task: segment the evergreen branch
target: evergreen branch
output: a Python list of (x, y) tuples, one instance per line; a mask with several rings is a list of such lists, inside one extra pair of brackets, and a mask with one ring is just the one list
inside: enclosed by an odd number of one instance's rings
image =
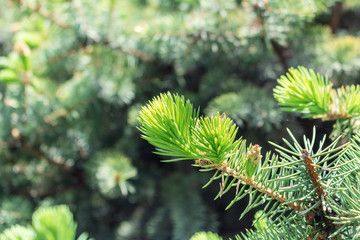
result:
[[(273, 1), (269, 2), (261, 3), (257, 2), (253, 2), (252, 6), (254, 11), (260, 11), (258, 10), (265, 12), (262, 14), (267, 15), (278, 15), (302, 17), (311, 17), (315, 16), (315, 13), (327, 8), (327, 6), (321, 6), (321, 4), (316, 1), (315, 1), (311, 4), (314, 4), (313, 9), (309, 8), (308, 3), (304, 3), (296, 4), (298, 2), (294, 1), (290, 1), (286, 2), (280, 1)], [(319, 4), (319, 6), (315, 6), (318, 5)]]
[(188, 46), (184, 54), (185, 59), (191, 52), (193, 48), (200, 39), (202, 32), (203, 31), (200, 31), (194, 35), (191, 40), (189, 45)]
[[(64, 171), (68, 171), (72, 168), (66, 164), (62, 158), (60, 160), (56, 160), (50, 157), (39, 149), (35, 147), (29, 143), (24, 141), (22, 138), (23, 138), (18, 129), (14, 128), (11, 133), (14, 140), (20, 143), (20, 148), (32, 154), (41, 159), (45, 159), (48, 163), (55, 166)], [(12, 142), (7, 145), (10, 149), (12, 146), (11, 147)]]
[(63, 160), (63, 159), (60, 161), (53, 159), (40, 150), (41, 149), (36, 148), (28, 143), (25, 143), (21, 142), (21, 148), (26, 151), (33, 154), (34, 155), (39, 158), (44, 159), (50, 164), (55, 166), (59, 168), (64, 171), (68, 171), (72, 168), (66, 164)]
[(33, 198), (42, 199), (53, 196), (56, 196), (60, 194), (64, 194), (68, 193), (72, 191), (78, 190), (84, 187), (84, 183), (80, 183), (82, 182), (67, 186), (63, 187), (65, 188), (57, 189), (49, 189), (46, 191), (42, 191), (39, 189), (30, 189), (26, 191), (22, 192), (19, 193), (19, 194), (24, 196)]
[[(266, 195), (271, 199), (278, 201), (280, 203), (282, 203), (292, 209), (298, 211), (302, 211), (307, 209), (299, 203), (295, 201), (296, 202), (288, 202), (288, 199), (284, 196), (277, 192), (276, 192), (262, 184), (258, 182), (252, 178), (247, 177), (245, 174), (241, 174), (228, 167), (221, 165), (221, 166), (216, 165), (211, 167), (222, 172), (239, 180), (249, 186)], [(208, 167), (203, 165), (202, 167), (206, 168)]]
[(59, 109), (43, 117), (45, 123), (54, 123), (55, 120), (59, 118), (65, 117), (70, 113), (75, 110), (95, 100), (96, 98), (96, 96), (92, 96), (79, 102), (77, 102), (71, 106), (64, 108)]
[(121, 46), (114, 47), (122, 52), (126, 54), (129, 54), (139, 59), (144, 62), (155, 64), (155, 63), (159, 63), (159, 60), (156, 59), (152, 57), (146, 53), (143, 52), (136, 49), (129, 48), (125, 48)]
[[(139, 129), (143, 134), (143, 138), (155, 146), (158, 154), (177, 157), (168, 161), (195, 160), (195, 165), (205, 170), (216, 170), (215, 174), (204, 187), (216, 180), (220, 179), (220, 190), (216, 198), (221, 197), (233, 187), (236, 187), (236, 195), (227, 208), (231, 207), (234, 203), (247, 196), (249, 200), (246, 208), (240, 218), (250, 210), (266, 202), (265, 211), (265, 216), (273, 219), (285, 215), (287, 210), (294, 210), (293, 216), (297, 220), (290, 218), (282, 219), (286, 222), (292, 221), (305, 227), (308, 237), (319, 240), (326, 239), (330, 236), (336, 236), (358, 223), (359, 206), (353, 199), (359, 198), (360, 189), (349, 190), (352, 182), (359, 182), (356, 186), (360, 185), (360, 179), (355, 173), (359, 169), (357, 157), (348, 152), (350, 148), (349, 143), (341, 147), (336, 147), (339, 137), (326, 148), (322, 140), (315, 155), (313, 151), (315, 140), (315, 129), (311, 140), (304, 137), (304, 149), (288, 129), (289, 134), (294, 143), (290, 144), (287, 140), (283, 139), (289, 149), (274, 144), (281, 157), (267, 153), (263, 161), (259, 145), (246, 146), (245, 140), (239, 139), (235, 140), (237, 129), (229, 118), (224, 115), (210, 118), (198, 117), (198, 111), (194, 111), (192, 105), (182, 97), (168, 93), (155, 98), (146, 106), (141, 109), (139, 120), (142, 125)], [(340, 197), (342, 205), (334, 204), (333, 197)], [(356, 149), (360, 148), (358, 143), (360, 136), (354, 143)]]
[(19, 5), (31, 10), (37, 13), (47, 19), (48, 19), (57, 25), (65, 29), (70, 28), (70, 25), (69, 25), (65, 22), (61, 20), (57, 17), (55, 16), (49, 11), (41, 7), (39, 4), (33, 5), (22, 0), (11, 0), (13, 1), (19, 4)]
[(130, 48), (125, 48), (122, 46), (113, 43), (108, 40), (102, 40), (97, 42), (91, 43), (87, 42), (89, 41), (83, 40), (85, 41), (79, 41), (69, 48), (64, 50), (59, 54), (55, 56), (48, 59), (49, 64), (50, 63), (54, 63), (59, 61), (76, 53), (85, 49), (90, 46), (102, 45), (107, 46), (114, 50), (118, 50), (124, 54), (128, 54), (137, 58), (141, 61), (146, 63), (155, 64), (161, 64), (159, 60), (152, 57), (146, 53), (136, 49)]
[(53, 64), (57, 62), (62, 60), (63, 59), (75, 54), (79, 51), (83, 50), (84, 49), (89, 45), (84, 42), (77, 42), (77, 43), (70, 47), (66, 49), (64, 49), (58, 54), (54, 56), (48, 58), (47, 61), (49, 64)]
[(274, 96), (285, 111), (296, 112), (303, 113), (305, 118), (320, 118), (323, 120), (350, 119), (355, 118), (360, 116), (360, 85), (354, 85), (333, 89), (331, 83), (325, 78), (314, 72), (303, 67), (298, 67), (297, 69), (291, 68), (287, 74), (282, 76), (278, 80), (278, 85), (274, 90)]
[(87, 23), (84, 16), (81, 12), (81, 9), (78, 5), (77, 7), (76, 1), (71, 1), (71, 6), (73, 7), (75, 14), (76, 12), (78, 23), (79, 21), (80, 29), (81, 27), (84, 31), (87, 37), (88, 38), (95, 42), (99, 41), (100, 39), (100, 37), (98, 33), (93, 29)]
[(332, 84), (328, 80), (315, 73), (313, 70), (309, 70), (303, 67), (299, 67), (296, 69), (290, 68), (288, 74), (281, 76), (278, 80), (278, 86), (274, 90), (274, 96), (285, 111), (298, 112), (305, 114), (305, 117), (311, 117), (318, 116), (322, 117), (329, 112), (330, 105), (331, 91)]
[(291, 219), (293, 217), (298, 217), (294, 214), (290, 214), (286, 217), (284, 216), (277, 218), (280, 219), (279, 223), (276, 223), (269, 219), (261, 217), (260, 222), (261, 220), (264, 222), (262, 227), (255, 230), (251, 229), (252, 230), (246, 230), (246, 232), (236, 236), (236, 240), (262, 240), (287, 239), (291, 240), (300, 239), (315, 239), (310, 237), (306, 238), (304, 237), (307, 236), (315, 235), (313, 230), (303, 222), (300, 221), (298, 222)]
[(196, 125), (198, 118), (198, 113), (193, 108), (189, 101), (185, 102), (184, 98), (177, 95), (173, 96), (169, 93), (167, 93), (153, 99), (147, 106), (141, 109), (139, 120), (143, 125), (138, 129), (143, 133), (142, 137), (148, 141), (157, 148), (157, 153), (162, 155), (179, 157), (173, 160), (196, 159), (196, 155), (200, 153), (190, 145), (191, 139), (191, 131)]
[(222, 114), (220, 117), (218, 113), (216, 116), (209, 118), (205, 117), (201, 117), (197, 122), (191, 133), (192, 135), (192, 144), (196, 146), (198, 151), (208, 160), (212, 161), (218, 164), (220, 164), (230, 157), (233, 153), (233, 151), (236, 146), (242, 139), (235, 141), (236, 134), (238, 129), (231, 119)]
[(330, 120), (352, 118), (360, 116), (360, 85), (352, 85), (350, 86), (343, 86), (335, 90), (333, 88), (331, 98), (332, 100), (330, 106), (330, 112), (325, 116)]
[[(261, 168), (261, 161), (260, 146), (256, 145), (246, 148), (245, 141), (239, 139), (235, 141), (235, 137), (237, 129), (230, 119), (223, 115), (210, 118), (198, 118), (192, 106), (181, 97), (167, 93), (155, 98), (145, 107), (141, 109), (139, 120), (143, 125), (138, 129), (143, 133), (142, 137), (155, 146), (158, 154), (178, 157), (167, 161), (175, 161), (191, 159), (197, 159), (195, 163), (205, 169), (216, 169), (222, 175), (214, 176), (211, 181), (220, 177), (222, 178), (219, 195), (220, 197), (229, 190), (234, 180), (226, 187), (229, 175), (230, 176), (247, 185), (270, 198), (299, 211), (305, 209), (296, 201), (288, 199), (277, 191), (265, 185), (270, 174), (274, 169)], [(270, 156), (268, 153), (265, 162), (276, 165), (278, 161), (270, 161)], [(261, 198), (257, 198), (249, 207), (257, 205), (256, 204)], [(235, 199), (230, 205), (234, 202), (240, 199), (241, 190)], [(261, 183), (256, 181), (255, 175), (261, 179)], [(270, 183), (278, 188), (280, 184)], [(226, 179), (223, 178), (225, 173)]]

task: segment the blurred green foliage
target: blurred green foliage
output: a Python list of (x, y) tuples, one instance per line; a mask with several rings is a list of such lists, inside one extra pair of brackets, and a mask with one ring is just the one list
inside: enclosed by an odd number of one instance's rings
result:
[[(75, 240), (77, 225), (74, 221), (73, 216), (68, 207), (64, 205), (58, 205), (60, 206), (48, 207), (43, 207), (34, 212), (32, 219), (32, 227), (26, 227), (18, 225), (15, 225), (10, 228), (6, 229), (0, 236), (0, 240)], [(88, 240), (87, 233), (82, 233), (78, 239), (79, 240)]]
[(208, 232), (199, 232), (192, 236), (190, 240), (222, 240), (223, 238), (214, 233)]
[[(314, 122), (304, 122), (281, 113), (270, 96), (277, 78), (291, 66), (304, 65), (329, 76), (334, 85), (359, 82), (359, 29), (356, 23), (360, 16), (359, 2), (348, 0), (341, 2), (340, 17), (337, 21), (338, 4), (333, 0), (296, 1), (272, 0), (143, 0), (129, 1), (107, 0), (38, 1), (26, 0), (0, 0), (0, 156), (2, 181), (0, 181), (0, 232), (14, 224), (30, 225), (32, 212), (40, 206), (67, 204), (73, 212), (78, 223), (78, 233), (86, 231), (95, 239), (186, 239), (198, 231), (220, 232), (226, 236), (250, 227), (248, 218), (238, 223), (236, 214), (224, 213), (218, 202), (209, 201), (208, 192), (191, 191), (193, 185), (203, 184), (203, 176), (186, 177), (191, 169), (177, 165), (159, 165), (152, 147), (140, 138), (136, 121), (138, 109), (154, 96), (166, 91), (177, 92), (204, 109), (206, 114), (213, 115), (218, 111), (231, 117), (240, 126), (239, 133), (251, 141), (266, 146), (265, 139), (278, 140), (288, 125), (300, 135), (310, 129)], [(322, 123), (315, 122), (323, 131), (330, 132)], [(188, 198), (179, 200), (184, 192), (189, 194)], [(172, 191), (174, 186), (180, 190)]]

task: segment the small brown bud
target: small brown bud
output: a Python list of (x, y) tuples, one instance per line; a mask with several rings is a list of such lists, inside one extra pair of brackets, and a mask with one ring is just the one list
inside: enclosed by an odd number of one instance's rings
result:
[(114, 174), (114, 179), (116, 184), (119, 184), (120, 182), (120, 177), (119, 173), (115, 173), (117, 174)]
[(16, 22), (12, 24), (11, 23), (10, 30), (12, 33), (15, 33), (21, 30), (21, 24), (20, 22)]
[(21, 137), (20, 131), (16, 128), (13, 128), (11, 132), (12, 137), (16, 140), (19, 140)]
[(305, 218), (308, 223), (309, 222), (313, 222), (316, 215), (316, 213), (312, 211), (311, 211), (309, 212), (305, 215)]
[(253, 162), (255, 166), (256, 165), (257, 165), (261, 159), (262, 157), (263, 156), (259, 153), (261, 153), (261, 148), (263, 147), (261, 147), (257, 144), (253, 146), (252, 146), (250, 150), (248, 152), (247, 156), (247, 160), (249, 160)]
[(18, 53), (24, 56), (29, 56), (31, 52), (31, 51), (28, 45), (24, 42), (16, 42), (14, 45), (13, 50)]
[(22, 79), (22, 84), (25, 85), (30, 85), (31, 83), (31, 73), (28, 71), (26, 72), (22, 75), (21, 81)]
[(202, 167), (213, 164), (214, 163), (210, 161), (205, 159), (199, 159), (195, 161), (195, 163)]

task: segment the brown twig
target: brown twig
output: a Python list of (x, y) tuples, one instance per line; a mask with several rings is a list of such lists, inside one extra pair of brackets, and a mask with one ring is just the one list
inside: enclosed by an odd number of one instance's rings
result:
[(155, 63), (159, 61), (153, 58), (147, 54), (136, 49), (126, 48), (120, 47), (116, 47), (121, 50), (124, 54), (125, 53), (132, 55), (136, 57), (144, 62), (151, 63)]
[(28, 143), (22, 143), (20, 140), (21, 144), (21, 148), (26, 151), (40, 158), (44, 159), (49, 163), (59, 168), (64, 171), (66, 171), (70, 170), (70, 166), (66, 165), (63, 161), (57, 161), (54, 159), (53, 159), (40, 150), (41, 149), (36, 148)]
[[(305, 166), (309, 176), (311, 180), (311, 182), (315, 189), (318, 197), (317, 201), (313, 202), (313, 204), (319, 203), (319, 205), (315, 208), (315, 212), (313, 211), (308, 212), (305, 216), (305, 219), (309, 222), (313, 229), (320, 230), (316, 240), (326, 240), (332, 233), (338, 229), (342, 225), (335, 225), (332, 220), (328, 219), (326, 216), (330, 214), (331, 216), (335, 213), (329, 213), (326, 208), (323, 204), (323, 200), (328, 197), (320, 182), (321, 182), (321, 179), (317, 172), (317, 169), (309, 153), (306, 149), (303, 149), (301, 158)], [(320, 224), (318, 224), (323, 222), (327, 225), (325, 227)], [(318, 221), (314, 221), (315, 218)], [(312, 240), (314, 236), (311, 236)], [(337, 236), (340, 237), (341, 240), (341, 236)]]
[[(14, 195), (21, 196), (27, 198), (38, 198), (42, 199), (47, 197), (59, 195), (75, 190), (79, 189), (85, 186), (83, 183), (78, 183), (76, 184), (63, 187), (65, 188), (59, 189), (53, 189), (55, 188), (45, 190), (41, 190), (37, 188), (31, 188), (22, 190), (16, 189), (14, 186), (10, 191), (10, 193)], [(10, 184), (10, 181), (7, 181), (8, 184)]]
[(136, 49), (129, 48), (125, 48), (121, 46), (114, 46), (111, 42), (107, 40), (102, 40), (104, 41), (95, 42), (91, 44), (89, 44), (85, 41), (81, 42), (79, 42), (68, 49), (65, 50), (58, 55), (54, 57), (48, 59), (49, 64), (50, 63), (54, 63), (64, 58), (74, 54), (78, 51), (85, 49), (88, 47), (99, 45), (104, 45), (108, 46), (112, 49), (121, 51), (122, 53), (131, 55), (139, 59), (140, 61), (153, 64), (154, 63), (159, 62), (146, 53), (140, 51)]
[(346, 112), (342, 111), (343, 112), (337, 111), (339, 110), (334, 107), (334, 104), (330, 104), (329, 108), (330, 112), (323, 115), (320, 115), (323, 121), (330, 120), (346, 119), (350, 119), (355, 118), (352, 116), (347, 114)]
[[(319, 204), (315, 209), (306, 213), (304, 217), (310, 226), (318, 233), (316, 240), (324, 240), (340, 227), (342, 226), (334, 224), (332, 220), (328, 219), (327, 216), (331, 215), (322, 204), (322, 199), (325, 199), (327, 196), (324, 189), (321, 187), (320, 178), (316, 171), (316, 167), (308, 151), (303, 149), (302, 159), (310, 177), (312, 183), (316, 190), (319, 200), (314, 201), (312, 205)], [(239, 186), (241, 182), (255, 189), (271, 198), (287, 206), (296, 211), (301, 212), (309, 208), (298, 202), (292, 202), (288, 203), (286, 197), (279, 193), (275, 192), (271, 189), (251, 178), (234, 170), (227, 166), (226, 162), (220, 165), (218, 165), (206, 159), (199, 159), (194, 162), (201, 167), (206, 168), (212, 168), (221, 172), (222, 176), (222, 180), (220, 184), (220, 198), (223, 193), (224, 187), (224, 174), (231, 176), (239, 180), (236, 186), (236, 193), (238, 193)], [(315, 235), (310, 235), (307, 239), (314, 239)], [(325, 226), (321, 225), (325, 222)]]
[(334, 35), (337, 31), (340, 25), (341, 18), (342, 14), (343, 6), (343, 2), (338, 0), (332, 8), (331, 16), (330, 19), (330, 23), (329, 23), (331, 30), (331, 31)]
[(321, 180), (319, 174), (318, 176), (317, 170), (314, 164), (313, 160), (310, 156), (309, 152), (305, 149), (302, 150), (302, 155), (301, 157), (310, 178), (313, 186), (315, 187), (317, 195), (319, 199), (320, 202), (322, 198), (326, 198), (326, 194), (325, 191), (320, 183)]
[(43, 118), (46, 123), (53, 123), (55, 119), (67, 116), (69, 113), (86, 104), (91, 102), (97, 98), (94, 96), (92, 96), (71, 106), (67, 108), (62, 108), (55, 111), (47, 115)]
[(71, 191), (73, 191), (81, 188), (85, 186), (82, 182), (75, 184), (67, 186), (61, 189), (49, 189), (46, 191), (41, 191), (38, 189), (32, 189), (28, 190), (27, 195), (33, 198), (38, 198), (42, 199), (46, 197), (54, 196), (58, 196), (68, 192)]
[(25, 2), (21, 0), (12, 0), (15, 2), (20, 5), (25, 7), (26, 8), (31, 10), (48, 19), (59, 26), (63, 28), (69, 28), (70, 26), (65, 22), (56, 17), (49, 11), (41, 7), (39, 4), (33, 5), (29, 3)]
[[(266, 28), (266, 19), (264, 13), (266, 12), (270, 12), (272, 11), (268, 8), (267, 4), (263, 6), (259, 6), (256, 4), (254, 4), (253, 9), (256, 13), (257, 14), (257, 18), (255, 24), (261, 26), (261, 38), (265, 45), (266, 33), (267, 35)], [(274, 52), (278, 58), (284, 72), (287, 72), (289, 68), (289, 65), (287, 57), (289, 49), (281, 45), (276, 41), (273, 39), (271, 39), (270, 42)]]
[(55, 63), (66, 57), (67, 57), (76, 53), (77, 51), (82, 49), (85, 48), (82, 43), (78, 43), (80, 44), (76, 44), (67, 49), (64, 50), (59, 54), (55, 56), (51, 57), (47, 59), (48, 64), (50, 64), (50, 65)]
[(259, 183), (253, 179), (250, 179), (244, 175), (240, 175), (239, 173), (235, 172), (231, 169), (230, 168), (226, 168), (226, 173), (231, 175), (245, 183), (251, 187), (266, 195), (275, 200), (286, 205), (291, 208), (297, 211), (300, 211), (305, 210), (305, 207), (300, 204), (296, 202), (286, 203), (287, 199), (279, 193), (274, 192), (273, 190)]
[(201, 159), (195, 161), (196, 164), (205, 168), (213, 168), (218, 170), (225, 174), (229, 175), (237, 179), (262, 193), (275, 200), (297, 211), (302, 211), (306, 209), (306, 207), (302, 205), (297, 202), (286, 203), (287, 201), (286, 197), (285, 197), (279, 193), (274, 192), (273, 190), (259, 183), (255, 180), (249, 178), (243, 174), (241, 174), (226, 166), (226, 163), (223, 163), (223, 164), (219, 166), (207, 160)]
[(287, 72), (289, 68), (288, 57), (286, 53), (288, 50), (287, 48), (282, 46), (273, 39), (270, 41), (273, 49), (278, 58), (281, 65), (285, 73), (286, 72)]
[(190, 53), (193, 48), (200, 38), (202, 31), (199, 31), (198, 33), (194, 35), (189, 44), (184, 54), (184, 57), (187, 57)]

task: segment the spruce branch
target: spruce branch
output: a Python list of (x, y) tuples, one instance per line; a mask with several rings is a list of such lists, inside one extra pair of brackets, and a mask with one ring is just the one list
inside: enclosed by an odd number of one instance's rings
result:
[[(279, 155), (267, 152), (263, 158), (260, 145), (252, 145), (246, 146), (246, 141), (240, 138), (234, 139), (238, 129), (225, 114), (209, 118), (199, 117), (199, 110), (195, 111), (190, 103), (180, 96), (167, 93), (155, 98), (141, 109), (139, 120), (142, 125), (138, 129), (143, 133), (142, 137), (155, 146), (158, 154), (176, 157), (167, 161), (194, 160), (196, 166), (205, 171), (216, 170), (215, 174), (204, 187), (216, 180), (220, 180), (220, 190), (216, 198), (220, 198), (231, 189), (236, 189), (235, 197), (229, 204), (227, 208), (231, 207), (234, 203), (248, 196), (248, 204), (240, 218), (252, 209), (265, 203), (265, 212), (264, 216), (269, 218), (274, 228), (287, 226), (291, 226), (297, 239), (307, 236), (311, 239), (326, 239), (350, 232), (353, 227), (360, 223), (360, 218), (357, 210), (360, 205), (352, 200), (360, 191), (351, 186), (351, 182), (358, 182), (354, 185), (359, 188), (360, 177), (358, 176), (359, 166), (359, 157), (352, 151), (360, 149), (359, 145), (360, 137), (355, 140), (340, 147), (336, 147), (340, 138), (335, 139), (329, 146), (324, 147), (325, 137), (319, 142), (318, 150), (314, 152), (315, 138), (315, 127), (311, 141), (304, 137), (303, 145), (298, 142), (289, 130), (293, 144), (284, 139), (287, 148), (272, 143)], [(298, 225), (301, 231), (296, 231)]]
[(44, 159), (50, 164), (55, 166), (64, 171), (68, 171), (72, 168), (62, 161), (64, 160), (63, 159), (57, 160), (54, 159), (49, 156), (43, 152), (39, 149), (35, 147), (28, 143), (25, 143), (21, 142), (21, 148), (26, 151), (42, 159)]
[(288, 74), (281, 76), (278, 80), (278, 85), (274, 90), (274, 96), (284, 111), (296, 112), (300, 112), (304, 114), (304, 117), (325, 117), (329, 110), (331, 101), (331, 92), (332, 84), (325, 78), (316, 73), (312, 70), (309, 70), (303, 67), (299, 67), (296, 69), (290, 68)]
[(131, 48), (126, 48), (121, 45), (117, 44), (114, 43), (106, 39), (96, 42), (90, 43), (85, 39), (82, 41), (78, 41), (68, 48), (63, 50), (57, 55), (49, 58), (48, 61), (49, 63), (53, 64), (61, 60), (70, 56), (74, 55), (79, 52), (83, 52), (87, 50), (87, 49), (91, 49), (92, 46), (103, 45), (101, 46), (106, 46), (114, 50), (115, 51), (119, 51), (123, 54), (127, 54), (135, 57), (141, 61), (145, 63), (147, 63), (156, 65), (160, 65), (162, 64), (159, 59), (154, 58), (148, 54), (137, 49)]
[(128, 54), (133, 56), (144, 62), (152, 64), (162, 64), (160, 61), (154, 58), (146, 53), (141, 51), (137, 49), (127, 48), (125, 48), (121, 46), (115, 46), (115, 49), (117, 49), (124, 53), (124, 54)]
[[(286, 205), (292, 209), (297, 211), (301, 211), (306, 209), (297, 202), (288, 202), (288, 201), (285, 196), (279, 193), (274, 191), (270, 188), (269, 188), (253, 179), (248, 177), (244, 174), (240, 174), (240, 173), (235, 171), (235, 170), (225, 166), (224, 165), (218, 166), (217, 167), (216, 165), (211, 167), (229, 176), (231, 176), (236, 179), (243, 183), (260, 192), (266, 195), (271, 199), (275, 200)], [(202, 164), (201, 166), (205, 168), (207, 168), (206, 163), (206, 165)], [(196, 160), (196, 163), (199, 163), (199, 160)], [(213, 163), (209, 162), (208, 164), (210, 165)], [(238, 189), (237, 192), (238, 194)]]
[(184, 54), (184, 58), (186, 58), (191, 52), (193, 48), (200, 39), (201, 37), (201, 33), (202, 35), (203, 31), (200, 31), (193, 35), (193, 37), (191, 39), (189, 44)]
[[(180, 97), (176, 95), (174, 97), (170, 93), (166, 94), (161, 94), (141, 110), (139, 119), (143, 126), (139, 128), (142, 133), (144, 138), (157, 147), (157, 153), (163, 155), (178, 157), (169, 161), (174, 161), (190, 159), (194, 159), (196, 164), (208, 170), (211, 168), (217, 170), (218, 176), (214, 176), (211, 181), (221, 175), (222, 179), (231, 177), (239, 181), (266, 195), (271, 199), (278, 201), (296, 210), (302, 209), (297, 202), (288, 202), (286, 197), (268, 187), (263, 183), (257, 182), (253, 177), (260, 167), (262, 157), (260, 153), (261, 147), (257, 145), (246, 147), (245, 141), (241, 139), (235, 140), (237, 129), (231, 120), (224, 115), (207, 118), (199, 117), (190, 104)], [(224, 179), (220, 185), (220, 197), (231, 188), (230, 183), (227, 187)], [(236, 201), (240, 200), (244, 189), (241, 191), (237, 190), (237, 196)], [(269, 162), (270, 154), (268, 154), (265, 161)], [(261, 201), (258, 197), (255, 203)], [(265, 171), (272, 171), (272, 169), (268, 169)]]
[(84, 32), (87, 37), (88, 38), (93, 41), (96, 42), (100, 40), (100, 36), (87, 22), (84, 15), (81, 10), (81, 6), (78, 6), (77, 2), (75, 1), (71, 1), (71, 5), (77, 17), (77, 21), (80, 27)]
[(25, 141), (19, 130), (17, 128), (13, 128), (11, 132), (13, 139), (13, 141), (8, 142), (8, 148), (12, 148), (18, 144), (20, 144), (18, 146), (23, 150), (34, 155), (35, 156), (41, 159), (45, 159), (48, 163), (57, 167), (63, 171), (68, 171), (72, 168), (66, 164), (62, 158), (56, 159), (54, 159), (49, 156), (38, 148), (34, 146), (30, 143)]
[(59, 189), (58, 188), (54, 189), (42, 189), (34, 188), (26, 189), (25, 191), (15, 192), (19, 195), (24, 196), (30, 198), (44, 199), (48, 197), (55, 196), (59, 194), (65, 194), (70, 192), (77, 191), (85, 187), (84, 183), (77, 183), (73, 185), (64, 186), (63, 188)]
[(75, 110), (80, 108), (87, 104), (88, 104), (96, 100), (96, 96), (91, 96), (87, 98), (73, 104), (73, 105), (55, 110), (54, 112), (48, 114), (43, 117), (44, 122), (52, 124), (55, 124), (55, 121), (60, 118), (62, 118), (68, 116), (68, 114)]
[(360, 85), (343, 86), (337, 89), (332, 88), (333, 85), (328, 79), (315, 72), (304, 67), (298, 67), (297, 69), (293, 68), (290, 68), (288, 74), (281, 76), (278, 80), (278, 85), (274, 90), (274, 96), (284, 111), (303, 113), (305, 118), (320, 118), (325, 121), (325, 120), (348, 119), (356, 118), (360, 116)]

